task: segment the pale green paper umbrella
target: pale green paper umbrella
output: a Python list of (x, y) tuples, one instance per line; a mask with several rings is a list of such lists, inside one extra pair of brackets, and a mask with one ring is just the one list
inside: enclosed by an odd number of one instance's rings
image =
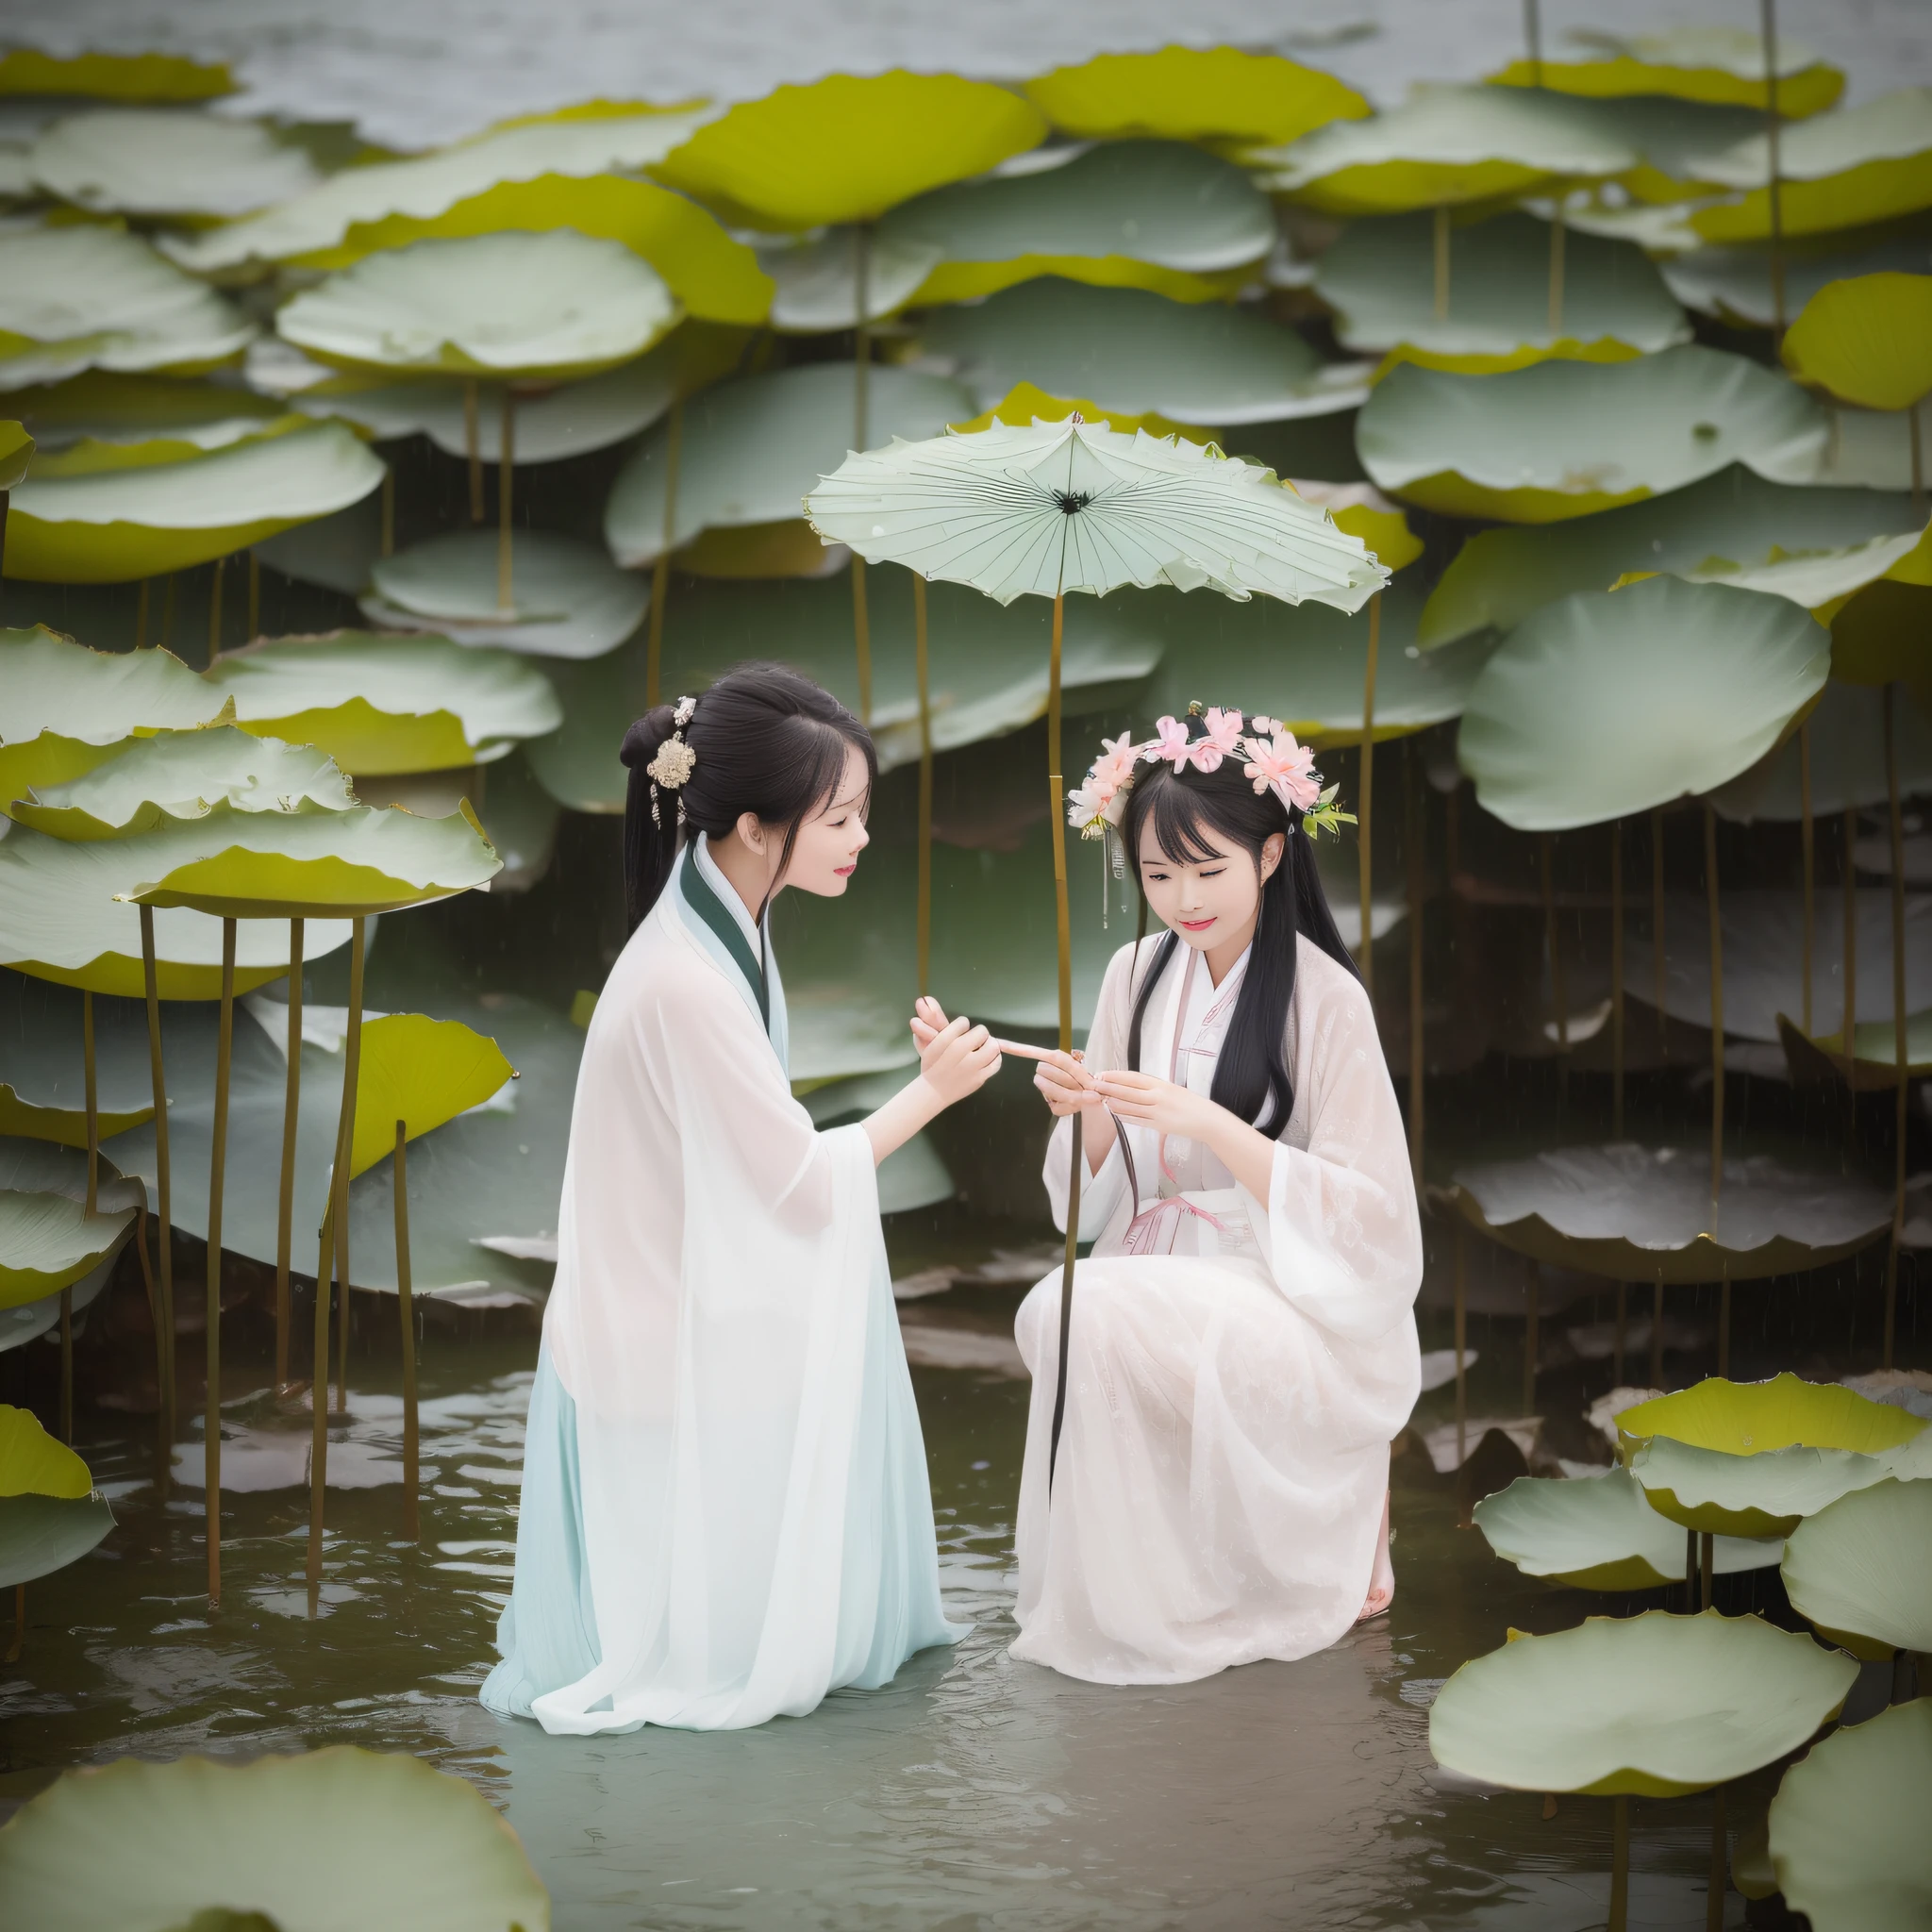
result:
[[(1257, 591), (1295, 605), (1308, 598), (1354, 612), (1384, 585), (1390, 573), (1323, 510), (1280, 485), (1273, 472), (1179, 439), (1121, 433), (1075, 415), (1062, 422), (991, 427), (852, 455), (806, 499), (807, 514), (825, 542), (845, 542), (866, 560), (901, 562), (922, 578), (967, 583), (1006, 605), (1028, 593), (1054, 599), (1049, 667), (1048, 757), (1058, 950), (1058, 1039), (1063, 1052), (1073, 1044), (1070, 920), (1066, 882), (1064, 779), (1060, 740), (1063, 599), (1069, 591), (1102, 595), (1121, 586), (1213, 589), (1243, 602)], [(1053, 1434), (1055, 1449), (1063, 1414), (1077, 1217), (1076, 1193), (1070, 1195), (1060, 1309), (1059, 1365)]]

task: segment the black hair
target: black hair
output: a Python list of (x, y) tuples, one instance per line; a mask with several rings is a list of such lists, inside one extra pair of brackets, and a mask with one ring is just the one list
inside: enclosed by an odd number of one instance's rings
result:
[[(1280, 1139), (1292, 1111), (1294, 1093), (1284, 1048), (1288, 1013), (1295, 987), (1299, 936), (1305, 935), (1352, 974), (1360, 976), (1335, 924), (1315, 861), (1311, 836), (1300, 827), (1301, 815), (1271, 790), (1257, 793), (1237, 760), (1225, 759), (1212, 773), (1160, 762), (1141, 768), (1128, 795), (1123, 828), (1126, 855), (1140, 884), (1141, 834), (1151, 822), (1157, 847), (1176, 863), (1201, 863), (1215, 855), (1212, 834), (1246, 852), (1258, 872), (1265, 841), (1275, 833), (1285, 835), (1284, 858), (1262, 886), (1252, 950), (1214, 1075), (1210, 1098), (1273, 1139)], [(1181, 942), (1171, 928), (1159, 941), (1133, 1003), (1127, 1046), (1127, 1067), (1138, 1071), (1143, 1018), (1153, 991)], [(1191, 739), (1206, 735), (1200, 717), (1186, 720)]]
[(867, 728), (828, 691), (792, 669), (769, 661), (736, 665), (702, 692), (681, 735), (695, 759), (680, 789), (657, 788), (655, 820), (648, 766), (674, 732), (675, 706), (661, 703), (634, 723), (625, 734), (620, 757), (629, 770), (624, 847), (626, 910), (632, 929), (646, 916), (667, 884), (683, 841), (701, 832), (722, 841), (747, 811), (768, 825), (785, 826), (779, 867), (758, 918), (786, 874), (800, 822), (831, 799), (842, 776), (848, 749), (858, 749), (866, 764), (868, 795), (877, 777), (877, 755)]

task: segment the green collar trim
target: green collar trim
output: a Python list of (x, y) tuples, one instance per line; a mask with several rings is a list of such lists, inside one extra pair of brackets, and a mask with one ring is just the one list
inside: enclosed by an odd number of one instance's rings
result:
[(771, 1021), (769, 990), (761, 960), (753, 954), (741, 925), (730, 914), (701, 872), (688, 850), (679, 868), (680, 889), (687, 904), (718, 938), (756, 994), (761, 1017), (769, 1035)]

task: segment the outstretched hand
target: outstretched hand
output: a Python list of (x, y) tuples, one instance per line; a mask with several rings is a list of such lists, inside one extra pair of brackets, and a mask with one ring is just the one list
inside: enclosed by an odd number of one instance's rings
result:
[(922, 1079), (943, 1108), (966, 1097), (997, 1073), (1001, 1064), (1000, 1047), (984, 1025), (973, 1025), (964, 1015), (948, 1021), (935, 1001), (922, 999), (910, 1024), (920, 1050)]

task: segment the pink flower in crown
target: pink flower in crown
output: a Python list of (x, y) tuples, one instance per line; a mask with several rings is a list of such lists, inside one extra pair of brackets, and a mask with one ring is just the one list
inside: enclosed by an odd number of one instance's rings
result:
[(1146, 762), (1167, 761), (1172, 763), (1177, 771), (1193, 760), (1193, 748), (1189, 739), (1185, 724), (1167, 714), (1157, 720), (1157, 739), (1146, 745), (1141, 755)]
[(1105, 784), (1110, 792), (1130, 779), (1141, 750), (1133, 743), (1130, 734), (1124, 732), (1116, 741), (1102, 740), (1103, 753), (1095, 762), (1090, 776), (1090, 783)]
[(1241, 711), (1209, 708), (1204, 717), (1205, 735), (1192, 745), (1192, 760), (1198, 770), (1207, 773), (1217, 770), (1224, 758), (1235, 756), (1240, 743), (1242, 720)]
[(1248, 762), (1242, 768), (1257, 794), (1272, 786), (1287, 803), (1306, 812), (1320, 801), (1320, 781), (1313, 769), (1313, 748), (1298, 744), (1286, 727), (1278, 729), (1270, 741), (1253, 737), (1247, 741)]

